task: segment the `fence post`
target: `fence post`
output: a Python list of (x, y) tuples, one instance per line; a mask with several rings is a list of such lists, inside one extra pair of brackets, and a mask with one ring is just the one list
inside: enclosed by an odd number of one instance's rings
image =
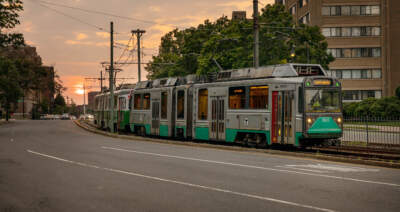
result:
[(368, 115), (366, 118), (366, 131), (367, 137), (366, 135), (367, 139), (367, 146), (369, 146), (369, 136), (368, 121)]

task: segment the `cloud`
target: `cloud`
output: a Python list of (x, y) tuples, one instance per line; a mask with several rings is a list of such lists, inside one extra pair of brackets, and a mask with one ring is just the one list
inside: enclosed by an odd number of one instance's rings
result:
[(158, 6), (150, 6), (149, 9), (150, 11), (155, 12), (160, 12), (161, 10), (162, 9)]
[(110, 37), (110, 33), (106, 32), (96, 32), (96, 34), (95, 32), (96, 36), (103, 38), (109, 38)]
[(243, 0), (245, 1), (238, 1), (222, 3), (216, 4), (216, 6), (227, 7), (232, 7), (238, 9), (243, 10), (247, 8), (252, 6), (253, 4), (253, 2), (248, 0)]
[(89, 36), (84, 33), (77, 33), (76, 38), (76, 40), (83, 40), (87, 38), (89, 38), (87, 37)]

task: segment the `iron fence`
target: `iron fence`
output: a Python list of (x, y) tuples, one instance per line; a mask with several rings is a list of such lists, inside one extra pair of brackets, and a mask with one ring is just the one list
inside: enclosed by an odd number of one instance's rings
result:
[(343, 125), (343, 136), (341, 139), (341, 144), (349, 146), (358, 146), (388, 148), (393, 148), (400, 149), (400, 118), (392, 118), (370, 117), (345, 117)]

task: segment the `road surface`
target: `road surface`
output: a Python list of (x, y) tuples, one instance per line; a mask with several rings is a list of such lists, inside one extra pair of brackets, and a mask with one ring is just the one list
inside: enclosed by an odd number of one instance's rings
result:
[(130, 141), (96, 135), (83, 130), (70, 121), (17, 121), (13, 123), (0, 126), (0, 211), (124, 211), (354, 211), (400, 211), (400, 170), (376, 167), (354, 165), (257, 153), (250, 153), (138, 141)]

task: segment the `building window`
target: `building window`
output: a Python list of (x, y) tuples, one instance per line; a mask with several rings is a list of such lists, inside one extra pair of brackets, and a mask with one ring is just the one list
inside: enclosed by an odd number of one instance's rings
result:
[(168, 93), (166, 92), (162, 92), (161, 95), (161, 119), (167, 119), (168, 115), (167, 116), (168, 111), (167, 113), (168, 109), (167, 111), (168, 105)]
[(381, 55), (381, 48), (379, 47), (375, 48), (336, 48), (328, 49), (327, 52), (332, 54), (333, 57), (338, 58), (349, 58), (368, 57), (380, 57)]
[(184, 119), (184, 114), (185, 98), (185, 91), (183, 90), (179, 90), (177, 93), (177, 119)]
[(267, 109), (268, 107), (268, 86), (251, 86), (249, 89), (249, 108), (252, 109)]
[(330, 16), (330, 7), (325, 7), (327, 6), (323, 7), (322, 8), (322, 15), (325, 16)]
[(350, 70), (330, 70), (330, 75), (339, 79), (380, 79), (381, 77), (381, 69), (352, 69)]
[(358, 101), (363, 100), (369, 98), (377, 98), (377, 99), (381, 98), (382, 94), (382, 91), (378, 90), (347, 90), (343, 91), (343, 100), (352, 101)]
[(330, 27), (322, 28), (322, 34), (326, 37), (348, 37), (373, 36), (380, 36), (381, 31), (379, 27), (374, 27), (366, 26), (364, 27)]
[(208, 90), (206, 89), (199, 89), (198, 98), (198, 119), (201, 120), (207, 120), (208, 108)]
[(380, 15), (380, 6), (378, 5), (366, 5), (358, 6), (360, 5), (354, 6), (346, 6), (342, 5), (344, 6), (326, 6), (322, 7), (322, 15), (325, 16), (359, 16)]
[(309, 24), (310, 22), (310, 13), (307, 13), (307, 14), (299, 19), (299, 22), (303, 24)]
[(293, 15), (297, 14), (296, 13), (296, 4), (294, 5), (291, 7), (290, 6), (289, 12)]
[(229, 88), (229, 108), (232, 109), (245, 109), (246, 107), (246, 91), (245, 87), (233, 87)]

